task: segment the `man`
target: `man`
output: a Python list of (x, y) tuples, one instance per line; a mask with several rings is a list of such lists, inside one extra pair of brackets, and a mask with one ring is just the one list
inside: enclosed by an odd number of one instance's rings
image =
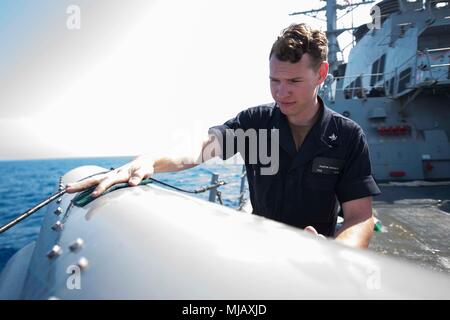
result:
[[(199, 152), (191, 156), (165, 157), (154, 160), (147, 156), (140, 156), (133, 161), (111, 172), (67, 186), (67, 192), (77, 192), (98, 183), (93, 195), (97, 196), (114, 184), (127, 181), (132, 186), (156, 172), (171, 172), (191, 168), (216, 156), (226, 159), (238, 152), (236, 131), (257, 130), (277, 130), (279, 140), (268, 136), (258, 137), (257, 146), (265, 142), (276, 147), (277, 167), (269, 175), (262, 172), (268, 166), (259, 159), (251, 161), (252, 155), (248, 148), (242, 153), (246, 166), (253, 213), (301, 228), (319, 236), (335, 237), (339, 241), (354, 247), (367, 248), (373, 232), (372, 196), (381, 193), (372, 177), (367, 144), (361, 128), (354, 122), (328, 109), (317, 94), (328, 73), (327, 52), (327, 40), (325, 34), (304, 24), (296, 24), (285, 29), (275, 42), (270, 53), (270, 84), (274, 103), (244, 110), (235, 117), (222, 125), (211, 128)], [(339, 203), (343, 211), (344, 223), (335, 235), (335, 230)]]

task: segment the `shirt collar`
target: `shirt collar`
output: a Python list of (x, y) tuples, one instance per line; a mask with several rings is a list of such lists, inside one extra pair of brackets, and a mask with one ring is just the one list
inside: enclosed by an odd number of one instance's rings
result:
[(318, 120), (315, 127), (312, 128), (316, 141), (328, 147), (333, 147), (339, 145), (340, 140), (339, 137), (338, 127), (335, 121), (333, 116), (334, 112), (326, 106), (322, 99), (318, 95), (318, 99), (321, 106), (321, 115)]
[[(300, 158), (294, 162), (301, 164), (309, 160), (319, 153), (339, 145), (339, 134), (337, 126), (333, 118), (333, 111), (328, 108), (324, 103), (322, 99), (318, 96), (318, 100), (320, 105), (320, 114), (316, 123), (314, 124), (305, 140), (299, 153), (296, 152), (294, 142), (289, 124), (286, 116), (282, 113), (277, 105), (275, 105), (276, 110), (275, 117), (280, 133), (280, 146), (292, 157)], [(304, 150), (307, 152), (302, 152)]]

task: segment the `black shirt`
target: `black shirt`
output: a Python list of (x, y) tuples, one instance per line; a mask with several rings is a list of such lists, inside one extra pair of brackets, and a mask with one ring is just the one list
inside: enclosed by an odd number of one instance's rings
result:
[[(319, 233), (333, 237), (336, 224), (339, 203), (380, 194), (380, 191), (371, 174), (371, 167), (366, 139), (362, 129), (353, 121), (327, 108), (319, 97), (320, 107), (318, 120), (310, 130), (299, 150), (296, 151), (292, 134), (286, 117), (275, 103), (255, 107), (242, 111), (234, 118), (229, 120), (222, 125), (210, 128), (209, 133), (218, 137), (221, 145), (224, 160), (240, 151), (246, 166), (251, 203), (253, 207), (253, 213), (291, 225), (302, 228), (311, 224)], [(272, 156), (270, 151), (273, 143), (278, 152), (279, 164), (278, 168), (272, 164), (267, 164), (267, 159), (259, 157), (262, 139), (268, 144), (266, 155)], [(257, 135), (257, 140), (246, 139), (245, 150), (237, 148), (238, 129), (244, 132), (253, 129), (257, 132), (266, 131), (267, 135)], [(257, 162), (251, 155), (252, 145), (258, 152)], [(272, 167), (272, 174), (264, 174), (262, 170), (267, 170)], [(276, 134), (280, 136), (277, 144)]]

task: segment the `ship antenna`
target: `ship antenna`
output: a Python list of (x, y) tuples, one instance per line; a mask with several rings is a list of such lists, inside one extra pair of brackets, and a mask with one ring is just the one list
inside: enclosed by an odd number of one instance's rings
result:
[(324, 11), (326, 12), (327, 32), (326, 30), (329, 45), (328, 60), (330, 67), (330, 73), (336, 70), (343, 61), (342, 60), (338, 60), (337, 55), (339, 52), (343, 55), (338, 42), (337, 37), (344, 31), (354, 30), (353, 21), (353, 14), (352, 17), (352, 24), (351, 28), (345, 28), (337, 29), (337, 10), (341, 10), (348, 9), (352, 11), (359, 6), (374, 3), (374, 0), (362, 0), (355, 2), (348, 0), (344, 0), (344, 4), (337, 4), (337, 0), (321, 0), (327, 3), (321, 8), (298, 12), (291, 13), (290, 16), (297, 15), (306, 15), (311, 16), (317, 19), (317, 13)]

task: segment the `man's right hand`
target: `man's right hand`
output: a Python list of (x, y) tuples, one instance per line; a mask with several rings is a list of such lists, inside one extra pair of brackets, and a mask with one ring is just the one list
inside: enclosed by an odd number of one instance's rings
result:
[(73, 193), (81, 191), (93, 186), (98, 185), (91, 195), (95, 197), (100, 195), (110, 187), (119, 183), (128, 182), (130, 186), (136, 186), (144, 179), (149, 178), (154, 172), (154, 160), (148, 156), (140, 156), (132, 161), (122, 166), (107, 173), (97, 175), (82, 181), (68, 184), (66, 186), (66, 191), (69, 193)]

